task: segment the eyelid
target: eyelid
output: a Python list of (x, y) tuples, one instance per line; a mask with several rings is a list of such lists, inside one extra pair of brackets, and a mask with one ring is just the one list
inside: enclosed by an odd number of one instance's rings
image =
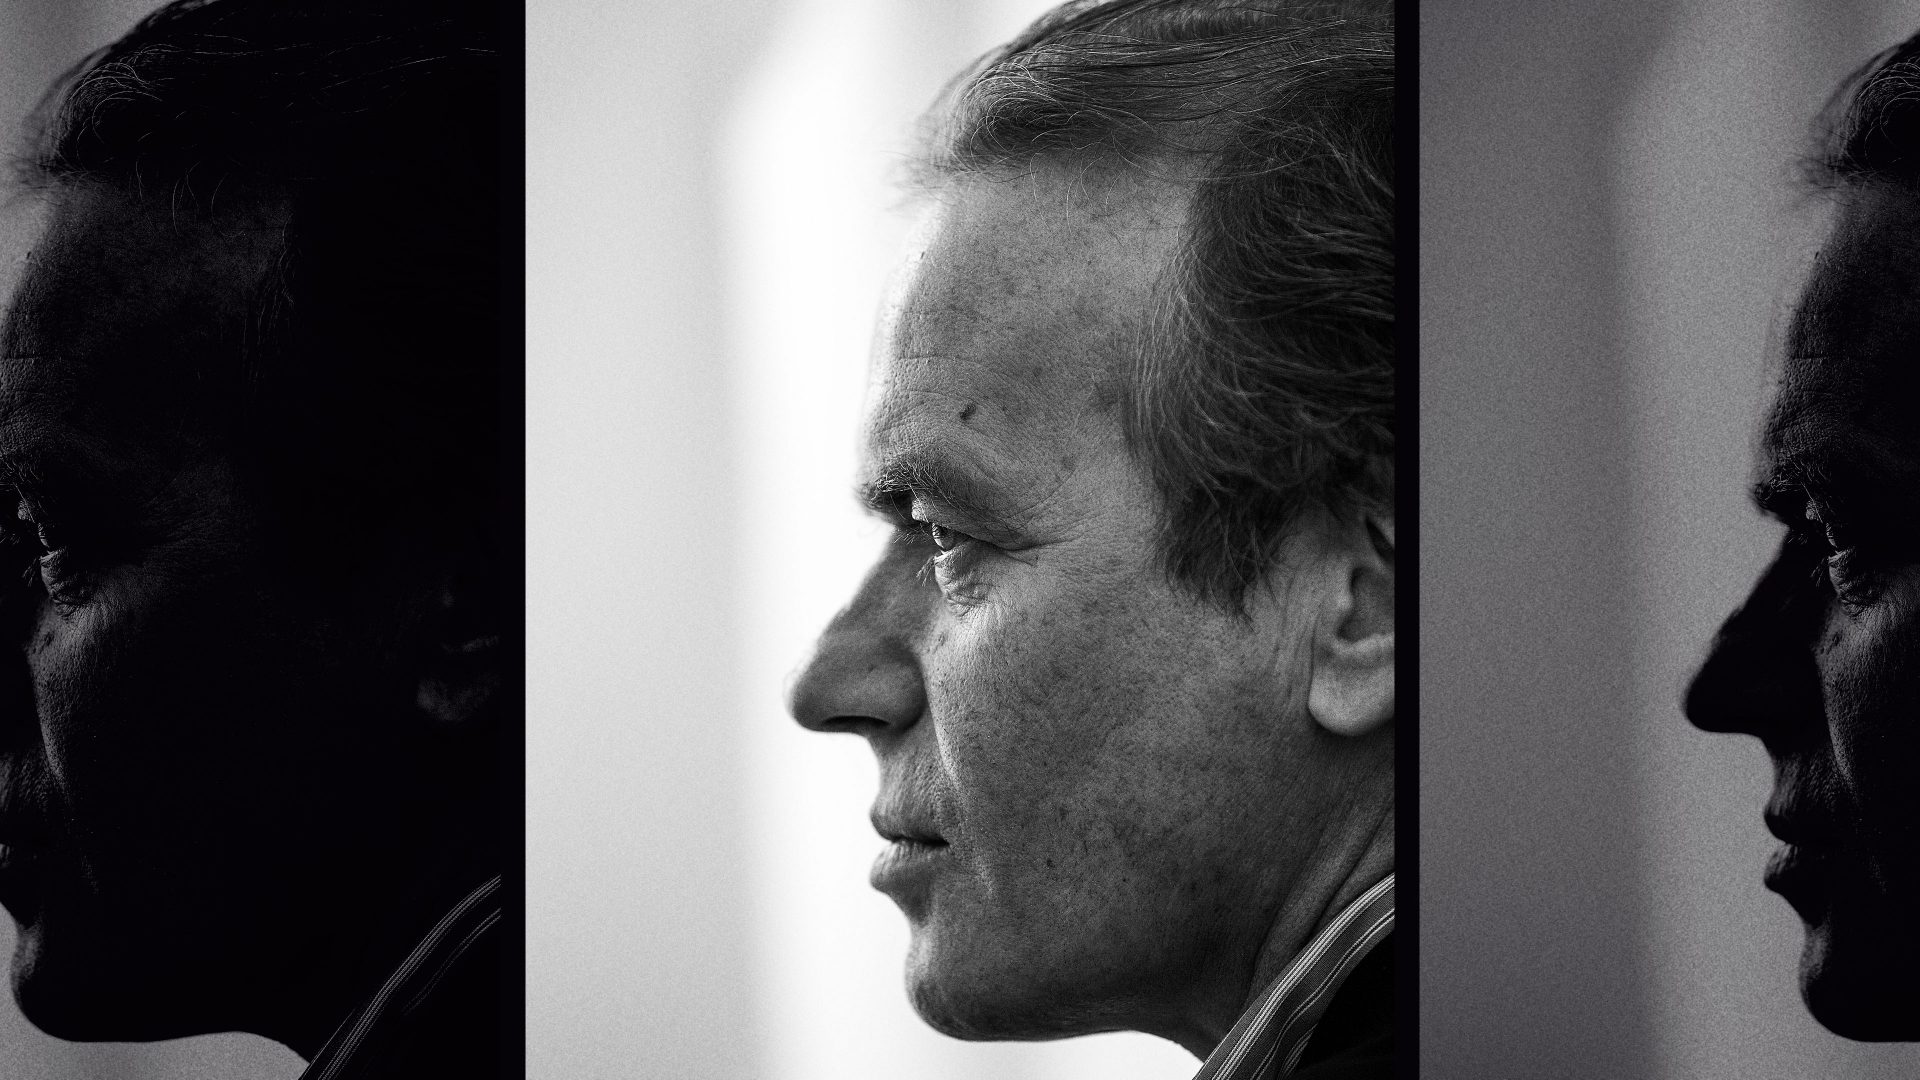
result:
[(1004, 547), (1012, 543), (1012, 538), (1005, 535), (1005, 527), (991, 520), (980, 519), (974, 514), (952, 506), (933, 496), (915, 493), (910, 504), (909, 515), (916, 528), (924, 531), (926, 527), (936, 525), (970, 539), (981, 541)]

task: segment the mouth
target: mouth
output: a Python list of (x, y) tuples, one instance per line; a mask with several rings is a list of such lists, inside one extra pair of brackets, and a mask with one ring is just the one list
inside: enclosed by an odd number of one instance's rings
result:
[(40, 902), (39, 876), (36, 872), (41, 859), (38, 849), (19, 846), (7, 840), (0, 840), (0, 905), (14, 920), (18, 928), (24, 931), (38, 921)]
[(1829, 904), (1832, 869), (1830, 855), (1824, 851), (1788, 843), (1779, 848), (1769, 859), (1763, 878), (1765, 886), (1785, 899), (1802, 921), (1811, 926), (1823, 922)]
[(1784, 844), (1799, 847), (1820, 846), (1820, 833), (1802, 819), (1788, 816), (1785, 811), (1770, 805), (1762, 814), (1768, 832)]
[(947, 842), (937, 829), (927, 822), (927, 815), (910, 811), (890, 799), (883, 799), (870, 811), (869, 820), (876, 833), (893, 845), (919, 845), (933, 847), (945, 847)]
[(889, 838), (889, 844), (875, 859), (870, 872), (869, 883), (876, 890), (894, 896), (906, 893), (915, 882), (923, 882), (944, 860), (949, 848), (945, 841), (903, 837)]
[(937, 830), (922, 821), (904, 815), (884, 814), (877, 811), (869, 817), (875, 830), (888, 844), (874, 861), (869, 878), (872, 887), (891, 896), (907, 891), (914, 882), (923, 880), (943, 859), (949, 849), (949, 843)]
[(1763, 878), (1765, 886), (1785, 899), (1803, 921), (1812, 927), (1825, 919), (1830, 902), (1837, 849), (1828, 830), (1821, 828), (1821, 814), (1794, 813), (1796, 801), (1804, 811), (1804, 800), (1795, 800), (1791, 792), (1780, 792), (1767, 806), (1763, 815), (1767, 830), (1782, 843), (1768, 861)]
[(893, 827), (877, 824), (875, 828), (881, 837), (892, 844), (920, 845), (932, 847), (946, 847), (948, 842), (932, 829), (912, 827)]

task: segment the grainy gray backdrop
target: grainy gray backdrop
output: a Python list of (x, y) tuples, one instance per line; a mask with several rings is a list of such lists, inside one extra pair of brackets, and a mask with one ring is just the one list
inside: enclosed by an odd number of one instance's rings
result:
[(1792, 186), (1811, 116), (1848, 71), (1920, 26), (1920, 10), (1881, 0), (1686, 0), (1554, 5), (1513, 0), (1428, 0), (1421, 13), (1421, 1042), (1422, 1075), (1443, 1080), (1518, 1078), (1914, 1076), (1920, 1057), (1911, 1047), (1854, 1045), (1826, 1034), (1799, 1009), (1793, 974), (1801, 933), (1789, 909), (1759, 884), (1770, 841), (1759, 817), (1771, 776), (1757, 742), (1694, 732), (1679, 714), (1679, 693), (1718, 621), (1743, 594), (1778, 538), (1744, 503), (1756, 419), (1768, 386), (1767, 351), (1822, 217)]

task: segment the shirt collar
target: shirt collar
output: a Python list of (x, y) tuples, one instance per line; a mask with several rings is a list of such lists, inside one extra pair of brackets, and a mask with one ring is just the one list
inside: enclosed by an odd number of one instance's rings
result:
[(347, 1080), (356, 1074), (362, 1050), (413, 1012), (440, 984), (443, 975), (499, 922), (502, 916), (502, 877), (495, 876), (475, 889), (443, 916), (380, 987), (378, 992), (343, 1022), (300, 1076), (300, 1080)]
[(1361, 959), (1391, 932), (1394, 922), (1394, 876), (1392, 872), (1349, 904), (1298, 953), (1242, 1016), (1205, 1062), (1193, 1080), (1270, 1080), (1291, 1074), (1315, 1028), (1338, 989)]

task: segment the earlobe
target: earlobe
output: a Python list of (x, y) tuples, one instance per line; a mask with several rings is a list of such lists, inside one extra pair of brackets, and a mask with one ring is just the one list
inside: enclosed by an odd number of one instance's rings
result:
[(1355, 528), (1338, 539), (1334, 549), (1336, 581), (1326, 600), (1316, 633), (1307, 704), (1309, 713), (1320, 726), (1337, 735), (1357, 738), (1393, 721), (1395, 705), (1394, 584), (1391, 521), (1366, 520), (1364, 529)]
[(1308, 710), (1316, 722), (1334, 734), (1350, 737), (1362, 736), (1391, 721), (1394, 714), (1394, 634), (1389, 631), (1352, 644), (1342, 656), (1330, 656), (1323, 652), (1317, 659), (1309, 687)]

